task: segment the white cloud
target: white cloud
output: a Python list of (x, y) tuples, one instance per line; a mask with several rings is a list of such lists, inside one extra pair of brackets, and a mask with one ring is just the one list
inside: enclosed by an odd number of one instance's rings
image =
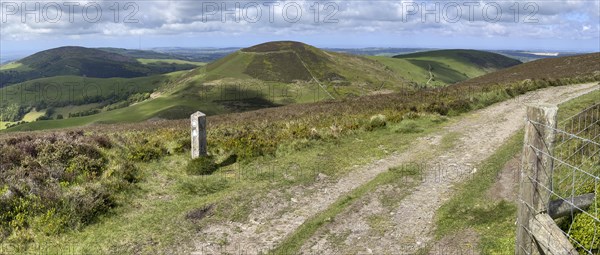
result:
[[(405, 33), (409, 34), (424, 33), (441, 35), (466, 36), (547, 38), (586, 39), (599, 37), (599, 27), (600, 19), (598, 11), (600, 7), (600, 1), (563, 0), (559, 1), (538, 1), (528, 6), (523, 2), (503, 2), (479, 1), (477, 6), (461, 1), (452, 2), (427, 0), (417, 1), (334, 1), (334, 5), (324, 6), (325, 2), (320, 2), (318, 15), (313, 1), (278, 1), (265, 6), (268, 1), (238, 1), (239, 5), (232, 1), (137, 1), (130, 5), (112, 0), (108, 1), (79, 1), (72, 14), (64, 2), (54, 2), (62, 5), (62, 14), (60, 20), (54, 24), (45, 18), (57, 16), (51, 7), (45, 13), (43, 7), (50, 2), (40, 2), (40, 22), (35, 22), (34, 15), (25, 15), (26, 22), (22, 22), (21, 2), (3, 2), (0, 11), (2, 40), (36, 40), (40, 38), (72, 36), (85, 37), (101, 36), (202, 34), (211, 33), (227, 34), (264, 33), (280, 35), (293, 34), (362, 33)], [(234, 23), (232, 15), (224, 14), (219, 11), (223, 3), (228, 10), (235, 10), (240, 21)], [(428, 9), (437, 8), (438, 17), (432, 14), (422, 15), (424, 7)], [(294, 23), (296, 6), (301, 8), (302, 16)], [(102, 10), (102, 17), (94, 21), (97, 6)], [(461, 12), (460, 20), (454, 20), (456, 10)], [(257, 17), (256, 6), (260, 6), (261, 15)], [(289, 15), (285, 16), (284, 7), (288, 7)], [(475, 15), (471, 17), (470, 7), (474, 10)], [(427, 21), (422, 23), (422, 17), (426, 17)], [(115, 13), (115, 7), (119, 7), (119, 11)], [(14, 11), (15, 3), (19, 10)], [(216, 12), (210, 12), (217, 6)], [(83, 12), (86, 5), (88, 12)], [(228, 21), (222, 22), (224, 16)], [(35, 4), (29, 1), (25, 4)]]

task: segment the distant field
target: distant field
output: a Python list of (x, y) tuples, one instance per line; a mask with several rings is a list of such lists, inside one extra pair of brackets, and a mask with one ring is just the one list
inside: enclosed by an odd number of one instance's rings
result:
[(4, 65), (0, 66), (0, 70), (2, 71), (7, 70), (17, 70), (24, 71), (29, 69), (29, 68), (25, 66), (21, 63), (17, 62), (11, 62)]
[[(46, 112), (44, 111), (40, 111), (32, 110), (24, 116), (23, 117), (21, 121), (30, 122), (34, 122), (40, 117), (44, 116)], [(14, 122), (4, 122), (0, 121), (0, 130), (3, 130), (7, 128), (7, 125), (10, 125), (16, 123)]]
[(13, 62), (3, 65), (0, 66), (0, 70), (6, 70), (16, 68), (20, 66), (22, 66), (22, 64), (20, 64), (22, 63)]
[(24, 116), (22, 120), (28, 122), (32, 122), (36, 121), (39, 117), (41, 117), (45, 115), (46, 111), (43, 110), (43, 111), (32, 110), (32, 111), (28, 113)]
[(175, 59), (149, 59), (139, 58), (138, 61), (143, 64), (153, 64), (157, 63), (176, 64), (188, 64), (198, 66), (202, 66), (207, 64), (203, 62), (196, 62), (183, 60)]
[(6, 126), (10, 124), (14, 124), (14, 122), (4, 122), (0, 121), (0, 130), (6, 129)]
[(64, 118), (68, 118), (69, 114), (72, 113), (76, 113), (89, 110), (100, 107), (102, 105), (99, 103), (90, 103), (92, 104), (78, 105), (71, 105), (63, 107), (56, 108), (54, 109), (54, 113), (51, 117), (55, 119), (58, 115), (62, 115)]

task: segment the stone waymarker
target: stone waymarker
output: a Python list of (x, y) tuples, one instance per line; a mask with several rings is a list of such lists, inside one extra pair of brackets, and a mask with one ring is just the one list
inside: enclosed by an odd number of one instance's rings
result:
[(192, 159), (195, 159), (207, 155), (207, 151), (206, 128), (206, 115), (201, 112), (197, 112), (191, 115), (191, 147)]

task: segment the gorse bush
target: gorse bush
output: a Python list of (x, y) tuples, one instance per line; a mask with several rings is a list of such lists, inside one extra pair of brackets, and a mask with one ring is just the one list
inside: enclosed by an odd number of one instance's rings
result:
[(65, 194), (65, 200), (63, 200), (63, 208), (65, 208), (71, 222), (71, 227), (76, 228), (90, 223), (98, 217), (108, 211), (116, 205), (111, 193), (113, 193), (100, 183), (90, 183), (84, 185), (75, 187)]
[(370, 118), (367, 128), (367, 130), (373, 130), (378, 128), (385, 127), (387, 124), (387, 117), (381, 114), (377, 114), (379, 115), (375, 115)]
[(121, 160), (117, 159), (114, 165), (107, 170), (105, 175), (108, 177), (114, 177), (118, 180), (122, 180), (130, 183), (134, 183), (138, 182), (141, 178), (141, 173), (138, 167), (134, 164), (128, 161)]
[[(580, 245), (588, 249), (596, 252), (600, 251), (600, 241), (597, 236), (598, 235), (597, 231), (600, 227), (600, 223), (597, 222), (591, 215), (597, 218), (600, 218), (600, 213), (593, 210), (588, 210), (590, 215), (583, 213), (576, 214), (570, 226), (570, 230), (571, 238), (573, 238), (572, 242), (575, 243), (576, 247)], [(580, 254), (587, 254), (585, 251), (580, 249)]]
[(144, 162), (159, 159), (164, 156), (168, 154), (168, 150), (158, 141), (151, 141), (143, 140), (141, 143), (136, 145), (131, 148), (128, 157), (131, 160), (136, 161), (140, 161)]

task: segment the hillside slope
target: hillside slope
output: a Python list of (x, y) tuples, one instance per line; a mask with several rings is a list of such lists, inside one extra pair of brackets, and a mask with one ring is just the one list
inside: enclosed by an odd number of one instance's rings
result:
[(576, 79), (579, 77), (590, 75), (600, 76), (600, 53), (587, 54), (564, 57), (542, 59), (529, 62), (501, 70), (459, 83), (459, 85), (466, 86), (477, 86), (499, 84), (527, 80), (551, 80), (559, 78), (567, 78)]

